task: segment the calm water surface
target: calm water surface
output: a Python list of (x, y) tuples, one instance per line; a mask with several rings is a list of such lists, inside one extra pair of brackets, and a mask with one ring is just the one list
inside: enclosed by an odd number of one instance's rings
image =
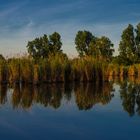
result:
[(66, 85), (62, 84), (52, 85), (42, 85), (38, 87), (28, 86), (0, 86), (0, 138), (6, 140), (24, 139), (33, 140), (43, 139), (48, 140), (57, 140), (61, 139), (72, 140), (120, 140), (134, 140), (139, 139), (140, 135), (140, 84), (135, 84), (131, 82), (121, 81), (116, 81), (118, 82), (113, 82), (101, 84), (94, 83), (86, 84), (70, 84)]

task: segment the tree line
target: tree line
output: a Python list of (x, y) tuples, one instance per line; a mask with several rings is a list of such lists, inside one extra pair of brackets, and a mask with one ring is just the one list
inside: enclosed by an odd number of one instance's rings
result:
[[(79, 57), (91, 56), (97, 59), (98, 60), (105, 60), (108, 62), (116, 63), (126, 65), (130, 65), (138, 63), (140, 63), (140, 22), (136, 27), (135, 29), (134, 26), (130, 24), (124, 29), (121, 36), (121, 40), (119, 44), (119, 55), (117, 56), (113, 56), (114, 52), (115, 52), (114, 48), (114, 44), (112, 42), (108, 37), (104, 36), (98, 37), (94, 35), (89, 31), (84, 30), (82, 31), (78, 31), (75, 38), (75, 47), (78, 53)], [(43, 58), (48, 58), (50, 54), (51, 55), (53, 54), (54, 55), (58, 53), (64, 54), (62, 48), (62, 43), (61, 36), (59, 33), (55, 32), (53, 34), (49, 36), (45, 34), (44, 36), (40, 37), (28, 42), (27, 47), (26, 45), (29, 54), (32, 58), (36, 59)]]

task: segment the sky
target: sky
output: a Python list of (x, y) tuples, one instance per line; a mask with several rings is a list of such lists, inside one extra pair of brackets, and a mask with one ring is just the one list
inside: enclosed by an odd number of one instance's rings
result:
[(78, 30), (86, 30), (91, 31), (94, 35), (99, 37), (104, 35), (110, 38), (114, 45), (117, 51), (119, 42), (121, 38), (122, 29), (126, 28), (129, 23), (135, 26), (140, 22), (140, 0), (22, 0), (24, 1), (18, 0), (0, 0), (0, 53), (6, 56), (10, 56), (18, 54), (22, 54), (27, 51), (26, 46), (28, 41), (32, 40), (37, 37), (39, 37), (45, 34), (49, 35), (56, 31), (60, 33), (62, 38), (63, 48), (64, 52), (68, 54), (69, 56), (73, 56), (77, 55), (74, 42), (75, 36)]

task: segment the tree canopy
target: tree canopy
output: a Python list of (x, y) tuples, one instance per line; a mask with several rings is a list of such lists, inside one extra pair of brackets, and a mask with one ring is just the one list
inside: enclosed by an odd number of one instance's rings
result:
[(87, 31), (78, 31), (78, 32), (75, 38), (75, 42), (77, 51), (79, 53), (79, 57), (80, 56), (88, 55), (89, 53), (89, 48), (91, 41), (95, 40), (95, 38), (92, 34), (91, 32)]
[(140, 23), (139, 23), (136, 28), (135, 30), (133, 26), (134, 25), (129, 24), (127, 28), (125, 29), (124, 30), (121, 36), (121, 40), (119, 46), (119, 55), (120, 63), (126, 64), (127, 65), (136, 63), (140, 62)]
[(49, 39), (48, 36), (46, 34), (42, 37), (38, 38), (36, 38), (33, 40), (28, 42), (27, 46), (28, 52), (30, 55), (31, 56), (35, 59), (42, 58), (47, 58), (49, 55), (50, 54), (54, 53), (53, 54), (60, 52), (62, 52), (61, 47), (62, 47), (61, 36), (60, 37), (59, 33), (55, 32), (53, 34), (49, 36)]
[(77, 35), (76, 36), (75, 41), (77, 52), (78, 52), (80, 57), (87, 55), (89, 55), (95, 57), (99, 59), (100, 58), (105, 58), (106, 60), (110, 60), (113, 54), (114, 48), (113, 50), (113, 45), (109, 38), (104, 36), (103, 36), (100, 38), (94, 36), (91, 32), (87, 31), (78, 31)]
[(96, 58), (97, 59), (103, 58), (107, 60), (110, 60), (112, 57), (114, 51), (112, 41), (111, 43), (110, 39), (104, 36), (100, 37), (102, 38), (98, 38), (96, 37), (95, 41), (91, 41), (89, 49), (89, 54)]
[[(140, 59), (140, 23), (139, 23), (136, 28), (135, 30), (136, 34), (135, 40), (136, 48), (137, 52), (136, 50), (138, 59)], [(139, 60), (139, 62), (140, 62), (140, 61)]]

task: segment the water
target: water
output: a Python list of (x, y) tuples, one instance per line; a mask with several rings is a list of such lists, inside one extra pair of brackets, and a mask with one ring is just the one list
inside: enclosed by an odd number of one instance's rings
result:
[(130, 140), (135, 139), (139, 139), (140, 127), (140, 84), (124, 81), (116, 81), (118, 82), (113, 82), (101, 84), (97, 84), (92, 83), (88, 84), (71, 84), (63, 85), (65, 84), (49, 85), (42, 85), (38, 87), (28, 86), (21, 86), (23, 87), (17, 85), (12, 87), (8, 86), (1, 86), (0, 89), (0, 138), (6, 140), (24, 139), (35, 140), (41, 139), (54, 140), (64, 139), (71, 140), (113, 140), (111, 139), (118, 140), (125, 139)]

